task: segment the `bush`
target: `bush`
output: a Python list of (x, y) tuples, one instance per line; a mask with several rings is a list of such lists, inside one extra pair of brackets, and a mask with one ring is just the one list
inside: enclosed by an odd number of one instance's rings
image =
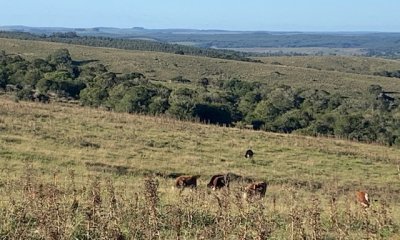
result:
[(106, 89), (99, 87), (93, 87), (89, 88), (86, 88), (79, 92), (81, 93), (79, 94), (81, 103), (85, 105), (93, 106), (97, 107), (102, 105), (108, 97), (108, 93)]
[(274, 126), (274, 131), (282, 132), (286, 133), (290, 133), (298, 129), (304, 128), (307, 127), (312, 119), (310, 115), (306, 112), (303, 112), (299, 110), (293, 110), (282, 115), (276, 119), (273, 124)]
[(34, 99), (34, 93), (32, 89), (30, 88), (26, 88), (22, 89), (18, 91), (17, 90), (16, 96), (15, 94), (17, 100), (33, 101)]
[(165, 113), (170, 106), (167, 98), (159, 97), (161, 96), (155, 96), (157, 97), (153, 97), (151, 102), (148, 107), (148, 112), (151, 114), (155, 115)]
[(188, 83), (192, 82), (188, 79), (187, 79), (182, 76), (178, 76), (171, 79), (172, 82), (184, 83)]

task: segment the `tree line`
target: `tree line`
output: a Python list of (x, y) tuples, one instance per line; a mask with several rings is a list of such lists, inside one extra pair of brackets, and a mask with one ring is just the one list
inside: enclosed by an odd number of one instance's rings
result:
[(110, 71), (99, 62), (85, 62), (73, 61), (67, 49), (60, 49), (51, 54), (45, 59), (36, 59), (29, 61), (18, 55), (7, 54), (0, 50), (0, 89), (14, 92), (17, 100), (27, 100), (46, 101), (59, 98), (78, 100), (82, 105), (105, 108), (113, 111), (157, 115), (162, 114), (185, 120), (196, 120), (208, 123), (240, 127), (250, 127), (260, 130), (287, 133), (298, 133), (308, 135), (328, 135), (366, 142), (377, 142), (383, 144), (400, 146), (400, 116), (399, 99), (388, 95), (380, 85), (371, 85), (361, 99), (357, 100), (346, 97), (338, 93), (333, 94), (323, 90), (313, 89), (296, 89), (286, 85), (267, 85), (263, 83), (246, 81), (238, 79), (217, 80), (205, 78), (195, 80), (183, 81), (184, 77), (176, 77), (179, 84), (163, 82), (155, 83), (148, 80), (144, 74), (137, 72), (118, 74)]

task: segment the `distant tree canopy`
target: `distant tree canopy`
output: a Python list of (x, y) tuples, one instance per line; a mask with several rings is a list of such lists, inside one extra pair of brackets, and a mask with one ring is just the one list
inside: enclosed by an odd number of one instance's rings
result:
[(311, 89), (300, 90), (284, 85), (270, 85), (233, 79), (214, 81), (204, 78), (197, 81), (184, 81), (185, 76), (179, 76), (173, 80), (178, 83), (163, 84), (150, 82), (144, 74), (137, 72), (118, 74), (108, 71), (105, 66), (97, 62), (77, 64), (66, 49), (60, 49), (51, 54), (45, 59), (36, 59), (29, 61), (17, 55), (12, 55), (0, 50), (0, 87), (2, 91), (13, 92), (18, 100), (32, 100), (44, 102), (60, 99), (78, 100), (82, 105), (107, 108), (114, 111), (155, 115), (164, 114), (180, 119), (231, 126), (251, 125), (255, 129), (286, 133), (295, 132), (310, 135), (332, 135), (367, 142), (376, 142), (388, 145), (400, 145), (400, 117), (399, 98), (388, 95), (380, 85), (371, 85), (366, 90), (363, 99), (357, 104), (337, 93), (333, 94), (323, 90)]

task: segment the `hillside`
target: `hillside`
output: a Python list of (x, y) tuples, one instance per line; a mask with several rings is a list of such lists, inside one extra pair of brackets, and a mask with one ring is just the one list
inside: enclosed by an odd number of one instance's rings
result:
[[(391, 58), (399, 58), (399, 43), (400, 33), (378, 32), (317, 32), (253, 31), (235, 31), (213, 30), (179, 29), (147, 29), (138, 27), (128, 28), (109, 28), (105, 27), (87, 28), (65, 28), (47, 27), (39, 28), (24, 26), (0, 26), (0, 30), (11, 32), (22, 32), (48, 36), (53, 34), (68, 33), (72, 32), (79, 36), (85, 36), (110, 37), (116, 39), (146, 39), (166, 43), (177, 43), (189, 46), (198, 46), (206, 48), (239, 49), (247, 49), (248, 51), (263, 52), (275, 52), (276, 48), (286, 49), (290, 48), (290, 54), (301, 53), (316, 54), (306, 48), (318, 48), (318, 51), (324, 54), (329, 54), (333, 53), (346, 55), (348, 51), (358, 54), (373, 56), (381, 56)], [(332, 49), (338, 50), (333, 52)], [(260, 48), (265, 50), (260, 51)]]
[[(234, 61), (163, 53), (121, 50), (106, 48), (98, 48), (64, 44), (21, 40), (0, 39), (0, 48), (12, 53), (19, 53), (28, 58), (40, 57), (44, 58), (57, 49), (64, 48), (69, 50), (73, 58), (81, 60), (98, 60), (108, 66), (110, 70), (119, 73), (126, 73), (134, 71), (141, 72), (152, 80), (165, 82), (177, 76), (182, 76), (193, 81), (203, 78), (208, 78), (212, 80), (223, 80), (235, 78), (248, 81), (257, 81), (271, 85), (288, 85), (298, 88), (322, 89), (329, 92), (338, 92), (356, 98), (365, 91), (370, 84), (379, 84), (387, 91), (400, 91), (400, 86), (397, 79), (375, 76), (369, 74), (382, 69), (393, 70), (400, 70), (400, 63), (396, 61), (368, 58), (340, 57), (339, 63), (332, 66), (332, 57), (320, 58), (295, 58), (298, 63), (287, 63), (294, 60), (281, 60), (286, 58), (273, 57), (262, 60), (267, 64)], [(282, 65), (270, 64), (282, 61)], [(318, 59), (317, 65), (313, 59)], [(309, 64), (315, 64), (309, 68)], [(336, 71), (330, 71), (333, 67)], [(358, 62), (362, 61), (363, 65)]]
[(223, 59), (254, 62), (256, 60), (246, 57), (251, 54), (224, 49), (202, 48), (186, 45), (171, 43), (160, 42), (146, 38), (138, 38), (132, 39), (122, 38), (102, 37), (84, 36), (86, 37), (78, 36), (75, 32), (59, 33), (54, 33), (49, 36), (45, 35), (37, 35), (24, 32), (4, 32), (0, 31), (0, 38), (50, 42), (54, 42), (95, 47), (105, 47), (118, 49), (131, 50), (149, 51), (170, 53), (182, 55), (202, 56)]
[[(10, 167), (21, 170), (25, 160), (32, 161), (48, 171), (57, 166), (68, 166), (82, 170), (87, 163), (101, 163), (126, 167), (139, 172), (154, 171), (167, 172), (202, 173), (211, 175), (215, 171), (231, 171), (247, 176), (258, 178), (266, 178), (275, 183), (293, 182), (300, 176), (312, 177), (317, 173), (319, 181), (327, 183), (333, 179), (331, 173), (336, 173), (340, 184), (356, 183), (366, 175), (371, 176), (356, 184), (364, 187), (390, 183), (398, 180), (385, 177), (390, 176), (396, 177), (398, 160), (400, 149), (344, 141), (337, 139), (305, 137), (305, 136), (278, 134), (205, 125), (199, 123), (183, 122), (163, 117), (155, 117), (108, 112), (70, 104), (41, 104), (25, 102), (16, 103), (2, 95), (1, 103), (2, 158), (9, 160)], [(243, 151), (250, 147), (256, 151), (255, 165), (242, 158)], [(301, 166), (307, 162), (312, 165), (323, 166), (324, 171)], [(97, 146), (86, 146), (85, 141)], [(344, 168), (339, 171), (334, 171), (337, 167)], [(373, 172), (379, 168), (382, 172)]]
[(400, 146), (400, 117), (399, 78), (400, 72), (397, 61), (370, 58), (348, 57), (324, 57), (262, 58), (255, 62), (247, 62), (144, 51), (131, 51), (21, 40), (5, 40), (0, 45), (4, 49), (0, 53), (0, 91), (12, 91), (18, 100), (59, 101), (74, 100), (83, 105), (102, 108), (120, 112), (137, 113), (152, 115), (163, 115), (179, 119), (192, 120), (229, 126), (244, 127), (282, 133), (297, 133), (313, 136), (332, 136), (371, 143), (373, 142), (393, 146)]
[(400, 69), (400, 61), (396, 60), (390, 60), (378, 58), (356, 57), (330, 56), (295, 56), (291, 57), (272, 57), (256, 58), (265, 63), (278, 65), (299, 67), (302, 68), (307, 68), (319, 70), (334, 71), (366, 75), (374, 75), (374, 73), (382, 71), (392, 71)]
[[(396, 239), (399, 235), (400, 213), (400, 176), (398, 171), (400, 150), (376, 145), (358, 143), (329, 138), (317, 138), (220, 127), (189, 122), (183, 122), (163, 117), (154, 117), (110, 112), (68, 104), (44, 104), (12, 101), (8, 96), (0, 96), (0, 158), (1, 163), (0, 180), (0, 211), (6, 218), (0, 219), (0, 237), (11, 238), (17, 237), (72, 236), (80, 237), (92, 234), (108, 238), (121, 235), (127, 238), (146, 238), (155, 233), (144, 230), (149, 228), (158, 231), (161, 236), (170, 239), (180, 235), (190, 239), (196, 236), (211, 237), (236, 236), (244, 234), (249, 237), (259, 236), (261, 229), (269, 229), (268, 235), (280, 239), (299, 234), (310, 236), (317, 234), (327, 237), (361, 238), (366, 236)], [(222, 172), (230, 172), (256, 180), (265, 180), (270, 183), (266, 198), (260, 202), (250, 203), (240, 200), (240, 187), (245, 183), (231, 182), (231, 192), (208, 192), (205, 186), (210, 176)], [(174, 176), (181, 174), (200, 174), (199, 190), (195, 192), (185, 191), (181, 193), (171, 188), (174, 184)], [(366, 190), (373, 200), (371, 210), (366, 212), (352, 202), (355, 190)], [(243, 158), (244, 151), (251, 147), (255, 153), (253, 161)], [(225, 221), (236, 222), (229, 231), (215, 227), (224, 225)], [(155, 183), (144, 179), (149, 175), (157, 176), (158, 185), (147, 185)], [(181, 224), (169, 221), (164, 219), (181, 219)], [(223, 205), (218, 207), (215, 199), (222, 199)], [(158, 214), (154, 214), (149, 206), (156, 207)], [(312, 225), (310, 219), (316, 219), (314, 214), (318, 214), (316, 222)], [(155, 194), (156, 200), (149, 198), (147, 194)], [(360, 223), (347, 226), (346, 221)], [(289, 224), (296, 224), (291, 230), (286, 228)], [(93, 219), (87, 211), (92, 212), (97, 217)], [(241, 232), (248, 222), (246, 233)], [(297, 216), (299, 220), (295, 220), (289, 216)], [(221, 209), (224, 217), (219, 219)], [(335, 210), (331, 206), (333, 197)], [(69, 210), (77, 203), (74, 211)], [(262, 220), (264, 225), (256, 225)]]

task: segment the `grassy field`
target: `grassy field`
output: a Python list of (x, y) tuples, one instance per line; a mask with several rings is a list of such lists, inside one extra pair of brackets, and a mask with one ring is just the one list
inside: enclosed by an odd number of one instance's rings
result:
[(309, 68), (319, 70), (334, 71), (367, 75), (372, 75), (376, 72), (385, 71), (392, 71), (400, 69), (400, 61), (396, 60), (381, 59), (377, 58), (357, 57), (331, 56), (296, 56), (294, 57), (275, 57), (271, 58), (267, 57), (261, 58), (257, 58), (265, 63), (270, 64), (281, 64), (285, 66), (292, 66), (304, 68)]
[[(398, 239), (400, 235), (400, 171), (400, 149), (364, 144), (337, 139), (278, 134), (213, 126), (190, 122), (182, 122), (172, 119), (110, 112), (61, 103), (43, 104), (13, 101), (10, 97), (2, 95), (0, 99), (0, 212), (4, 218), (0, 218), (0, 239), (72, 239), (204, 239), (299, 239), (305, 237), (309, 239)], [(269, 181), (266, 198), (248, 202), (241, 198), (241, 190), (246, 183), (237, 180), (232, 183), (229, 191), (211, 191), (206, 188), (207, 181), (214, 174), (231, 172), (251, 179)], [(174, 188), (174, 176), (181, 174), (201, 174), (197, 191), (179, 191)], [(367, 190), (372, 200), (372, 207), (365, 211), (353, 201), (355, 190)], [(248, 147), (256, 152), (253, 161), (244, 158), (243, 154)]]
[(28, 58), (46, 57), (57, 49), (67, 48), (74, 59), (85, 60), (97, 60), (109, 67), (111, 71), (122, 73), (137, 71), (145, 74), (148, 79), (167, 82), (178, 75), (193, 81), (206, 77), (211, 80), (228, 79), (236, 78), (249, 81), (258, 81), (272, 85), (286, 84), (298, 88), (312, 88), (323, 89), (330, 92), (339, 92), (345, 95), (355, 97), (365, 91), (370, 84), (380, 84), (385, 90), (400, 91), (400, 86), (396, 79), (370, 75), (374, 72), (384, 70), (400, 70), (400, 61), (355, 57), (298, 57), (290, 58), (280, 57), (262, 58), (263, 63), (254, 63), (224, 60), (201, 57), (185, 56), (174, 54), (152, 52), (130, 51), (105, 48), (97, 48), (64, 44), (6, 39), (0, 39), (0, 48), (9, 53), (18, 53)]
[(225, 48), (230, 50), (246, 52), (255, 53), (272, 53), (270, 54), (278, 53), (291, 54), (295, 53), (300, 54), (317, 55), (315, 54), (331, 55), (333, 54), (343, 56), (354, 56), (361, 55), (365, 54), (365, 50), (361, 48), (340, 48), (318, 47), (264, 47), (266, 48), (260, 47), (255, 47), (251, 48)]
[[(400, 239), (400, 149), (330, 138), (317, 138), (213, 126), (192, 122), (182, 122), (170, 118), (116, 113), (64, 103), (43, 104), (14, 101), (10, 96), (0, 95), (0, 217), (0, 239), (225, 239)], [(98, 60), (117, 73), (142, 72), (151, 80), (169, 83), (170, 79), (180, 75), (191, 80), (197, 80), (204, 77), (214, 80), (235, 78), (272, 84), (285, 84), (300, 88), (317, 88), (353, 96), (366, 90), (370, 84), (380, 84), (385, 90), (400, 91), (397, 79), (374, 76), (373, 72), (400, 70), (400, 61), (355, 57), (281, 57), (259, 58), (264, 63), (252, 63), (152, 52), (131, 51), (31, 41), (0, 39), (0, 48), (11, 54), (20, 54), (29, 59), (46, 56), (61, 48), (67, 48), (75, 60)], [(205, 187), (212, 175), (229, 172), (250, 180), (263, 180), (269, 183), (266, 198), (259, 200), (244, 200), (242, 194), (246, 181), (234, 180), (229, 190), (211, 191)], [(180, 191), (173, 188), (175, 176), (182, 174), (200, 175), (198, 191)], [(366, 211), (354, 202), (356, 190), (367, 190), (371, 199), (371, 208)], [(243, 155), (249, 147), (256, 153), (253, 160), (245, 159)]]

